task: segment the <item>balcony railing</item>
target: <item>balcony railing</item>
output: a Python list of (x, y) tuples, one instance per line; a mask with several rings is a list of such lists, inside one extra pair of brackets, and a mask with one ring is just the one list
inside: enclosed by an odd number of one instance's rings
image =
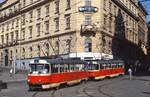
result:
[(82, 35), (89, 34), (95, 34), (97, 30), (97, 26), (93, 23), (85, 23), (81, 25), (81, 33)]

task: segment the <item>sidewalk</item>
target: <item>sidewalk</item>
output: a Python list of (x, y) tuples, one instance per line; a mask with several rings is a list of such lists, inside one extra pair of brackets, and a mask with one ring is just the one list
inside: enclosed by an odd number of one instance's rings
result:
[(4, 81), (2, 82), (8, 82), (6, 83), (11, 82), (15, 82), (26, 81), (27, 79), (27, 72), (25, 71), (20, 72), (22, 71), (18, 71), (15, 75), (14, 73), (11, 77), (9, 71), (10, 70), (5, 70), (3, 69), (0, 73), (0, 80)]

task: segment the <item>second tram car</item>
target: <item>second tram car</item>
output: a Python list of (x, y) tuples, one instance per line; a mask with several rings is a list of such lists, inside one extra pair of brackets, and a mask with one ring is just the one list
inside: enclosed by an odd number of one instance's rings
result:
[(94, 80), (102, 79), (108, 77), (113, 77), (121, 75), (124, 75), (124, 61), (120, 60), (94, 60), (92, 61), (88, 61), (88, 68), (89, 78), (96, 79)]
[(80, 81), (87, 80), (88, 78), (88, 77), (85, 66), (85, 62), (81, 60), (75, 59), (35, 59), (31, 61), (29, 65), (30, 67), (30, 73), (28, 75), (28, 81), (29, 89), (32, 90), (35, 88), (47, 89), (49, 88), (58, 87), (63, 84), (71, 85), (77, 83), (82, 82)]

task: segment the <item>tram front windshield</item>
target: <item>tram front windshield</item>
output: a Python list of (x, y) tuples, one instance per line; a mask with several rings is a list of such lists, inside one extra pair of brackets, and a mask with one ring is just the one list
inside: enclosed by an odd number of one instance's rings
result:
[(49, 65), (47, 64), (30, 64), (30, 73), (48, 73), (49, 71)]

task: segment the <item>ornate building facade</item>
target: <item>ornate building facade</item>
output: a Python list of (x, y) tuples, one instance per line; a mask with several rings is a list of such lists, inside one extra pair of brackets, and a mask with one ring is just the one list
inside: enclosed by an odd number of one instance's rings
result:
[[(137, 0), (6, 0), (0, 4), (0, 66), (12, 66), (14, 63), (17, 68), (28, 68), (27, 63), (28, 65), (29, 60), (36, 57), (44, 57), (46, 56), (50, 58), (57, 57), (70, 58), (93, 59), (114, 59), (112, 47), (113, 43), (113, 39), (115, 35), (122, 35), (128, 40), (135, 44), (138, 44), (141, 34), (144, 36), (141, 36), (146, 38), (146, 25), (143, 33), (139, 33), (139, 26), (140, 28), (139, 19), (139, 13), (142, 13), (142, 18), (144, 19), (143, 23), (145, 24), (146, 15), (144, 10), (139, 5)], [(145, 46), (147, 39), (145, 38), (143, 41)]]

